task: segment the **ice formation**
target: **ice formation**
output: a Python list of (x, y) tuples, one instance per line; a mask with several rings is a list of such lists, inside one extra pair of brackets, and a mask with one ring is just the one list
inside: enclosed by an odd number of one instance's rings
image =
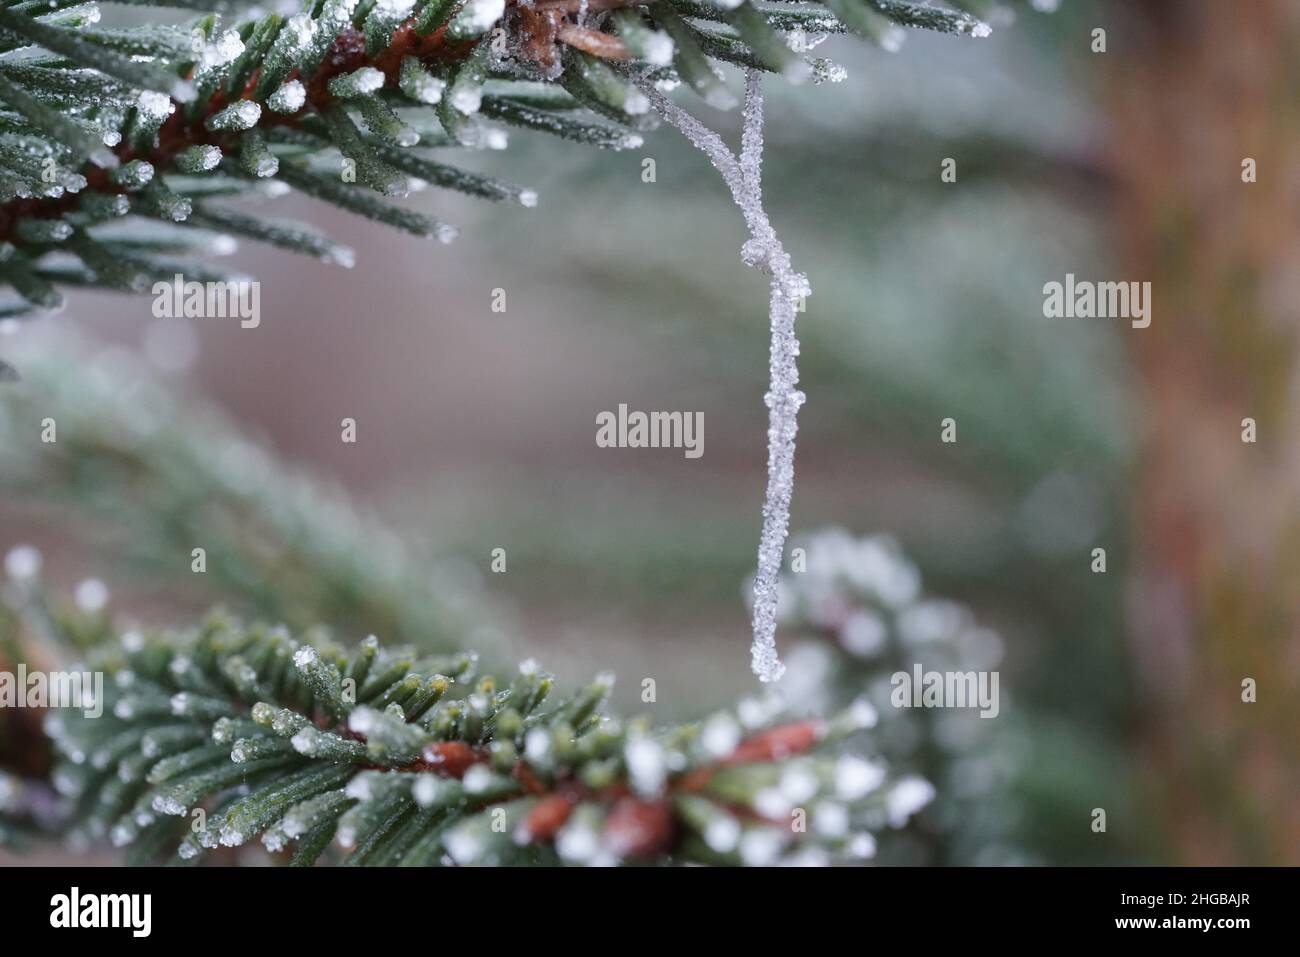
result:
[(777, 682), (785, 670), (775, 648), (778, 583), (788, 526), (794, 478), (794, 453), (798, 411), (806, 396), (797, 388), (799, 347), (794, 326), (802, 300), (812, 292), (805, 276), (795, 271), (762, 206), (761, 171), (763, 144), (763, 103), (760, 72), (747, 70), (740, 156), (730, 151), (719, 135), (673, 103), (647, 79), (639, 84), (657, 111), (710, 159), (723, 177), (743, 215), (751, 237), (742, 247), (742, 260), (770, 276), (769, 320), (770, 328), (769, 390), (764, 398), (769, 410), (768, 445), (768, 473), (757, 567), (753, 588), (751, 668), (762, 682)]

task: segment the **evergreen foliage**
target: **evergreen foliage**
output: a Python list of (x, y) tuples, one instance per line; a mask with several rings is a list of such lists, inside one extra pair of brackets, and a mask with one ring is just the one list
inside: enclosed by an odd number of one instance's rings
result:
[[(329, 491), (267, 482), (285, 497), (264, 503), (247, 485), (255, 452), (227, 434), (230, 456), (215, 470), (166, 412), (135, 402), (137, 419), (106, 430), (93, 401), (59, 420), (64, 433), (57, 454), (6, 463), (6, 482), (39, 486), (52, 468), (73, 489), (90, 463), (130, 487), (141, 462), (160, 478), (143, 512), (170, 544), (189, 536), (209, 542), (229, 592), (304, 626), (312, 609), (348, 635), (352, 622), (379, 620), (409, 646), (385, 650), (373, 637), (348, 652), (321, 629), (300, 635), (215, 614), (195, 629), (120, 632), (101, 609), (53, 607), (30, 579), (15, 584), (17, 615), (4, 621), (7, 658), (41, 651), (110, 674), (102, 719), (52, 711), (44, 727), (58, 751), (56, 811), (34, 809), (41, 778), (0, 777), (0, 841), (49, 830), (131, 847), (131, 860), (189, 862), (254, 840), (302, 865), (325, 859), (355, 864), (819, 863), (873, 858), (878, 831), (902, 827), (935, 793), (904, 761), (899, 772), (868, 742), (868, 758), (841, 748), (876, 723), (876, 708), (856, 699), (827, 719), (784, 714), (774, 698), (755, 699), (696, 724), (662, 727), (604, 716), (607, 677), (553, 701), (554, 679), (529, 662), (512, 673), (484, 677), (445, 617), (412, 581), (360, 569), (346, 543), (359, 532), (346, 507), (327, 509), (344, 536), (318, 518)], [(197, 279), (233, 279), (207, 261), (228, 233), (348, 265), (352, 252), (311, 228), (228, 208), (225, 200), (297, 191), (417, 236), (452, 242), (454, 225), (394, 201), (429, 185), (530, 207), (537, 194), (447, 162), (440, 152), (503, 148), (512, 125), (612, 150), (637, 147), (660, 113), (691, 134), (691, 120), (662, 97), (678, 80), (713, 108), (736, 106), (720, 64), (747, 70), (746, 126), (733, 189), (757, 199), (761, 153), (759, 72), (834, 80), (836, 67), (808, 54), (814, 36), (851, 31), (895, 50), (905, 26), (984, 36), (992, 3), (962, 0), (945, 9), (898, 0), (828, 0), (824, 2), (557, 0), (307, 0), (302, 9), (230, 20), (206, 10), (192, 25), (101, 29), (97, 7), (68, 0), (0, 0), (0, 280), (14, 295), (0, 310), (6, 318), (60, 306), (62, 285), (141, 291), (180, 272)], [(783, 281), (789, 265), (764, 217), (745, 258)], [(301, 564), (288, 582), (268, 581), (287, 556)], [(772, 609), (783, 523), (767, 590)], [(258, 559), (257, 537), (271, 542), (275, 557)], [(798, 290), (786, 282), (790, 323)]]
[(876, 851), (875, 830), (901, 826), (928, 798), (927, 788), (913, 776), (892, 777), (883, 762), (840, 752), (840, 744), (876, 722), (875, 708), (862, 701), (828, 719), (790, 720), (772, 699), (754, 700), (695, 724), (655, 728), (644, 720), (616, 721), (601, 711), (613, 679), (604, 675), (566, 697), (553, 694), (555, 680), (530, 661), (503, 677), (476, 676), (476, 655), (466, 653), (429, 657), (404, 649), (385, 650), (373, 636), (346, 652), (319, 630), (300, 641), (281, 628), (246, 627), (218, 612), (194, 630), (109, 638), (107, 617), (64, 615), (64, 627), (96, 632), (87, 667), (108, 672), (103, 716), (87, 718), (77, 709), (48, 712), (45, 725), (60, 755), (52, 780), (70, 807), (72, 833), (129, 847), (130, 861), (197, 862), (207, 850), (241, 847), (260, 835), (264, 848), (302, 866), (324, 857), (352, 865), (403, 865), (824, 862), (870, 858)]
[[(631, 148), (655, 122), (635, 78), (679, 79), (715, 107), (735, 104), (716, 66), (725, 62), (797, 78), (832, 76), (828, 62), (806, 55), (809, 36), (852, 30), (892, 50), (903, 26), (984, 36), (989, 3), (963, 0), (951, 11), (899, 0), (835, 0), (831, 4), (664, 0), (649, 5), (618, 0), (550, 0), (528, 5), (500, 0), (308, 0), (299, 13), (275, 12), (252, 18), (207, 13), (188, 25), (103, 29), (97, 6), (70, 1), (3, 0), (0, 13), (0, 278), (16, 296), (2, 310), (13, 316), (60, 305), (60, 285), (90, 285), (138, 291), (179, 271), (220, 280), (222, 272), (194, 259), (190, 228), (216, 229), (334, 261), (348, 262), (351, 253), (311, 229), (229, 211), (219, 200), (285, 186), (416, 235), (451, 241), (455, 227), (390, 200), (429, 184), (488, 199), (535, 203), (532, 190), (486, 178), (437, 158), (432, 150), (502, 148), (508, 126), (523, 127), (606, 148)], [(148, 224), (147, 242), (122, 227), (135, 218)]]

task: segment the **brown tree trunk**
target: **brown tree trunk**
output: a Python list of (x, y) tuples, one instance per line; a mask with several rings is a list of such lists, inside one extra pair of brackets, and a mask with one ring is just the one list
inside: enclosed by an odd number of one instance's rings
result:
[[(1133, 588), (1131, 626), (1150, 722), (1143, 755), (1174, 840), (1187, 863), (1300, 863), (1300, 377), (1297, 373), (1297, 319), (1300, 315), (1300, 23), (1300, 4), (1291, 0), (1183, 0), (1114, 5), (1108, 59), (1113, 126), (1110, 152), (1119, 182), (1117, 278), (1152, 281), (1153, 321), (1147, 329), (1126, 329), (1141, 379), (1145, 436), (1135, 497), (1139, 572)], [(1242, 681), (1250, 677), (1258, 684), (1258, 703), (1242, 702)], [(1243, 418), (1257, 422), (1258, 442), (1243, 442)], [(1243, 160), (1255, 160), (1258, 182), (1243, 182)]]

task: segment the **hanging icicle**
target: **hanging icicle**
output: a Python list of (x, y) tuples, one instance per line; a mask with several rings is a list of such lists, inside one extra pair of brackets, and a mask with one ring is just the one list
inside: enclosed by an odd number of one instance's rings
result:
[(769, 390), (764, 398), (769, 410), (768, 439), (768, 476), (753, 592), (751, 668), (762, 682), (777, 682), (785, 671), (776, 651), (775, 639), (779, 576), (789, 524), (789, 513), (794, 481), (794, 454), (798, 412), (806, 397), (798, 388), (797, 359), (799, 348), (794, 326), (801, 301), (812, 292), (805, 276), (795, 271), (762, 206), (761, 172), (763, 145), (763, 104), (760, 72), (751, 69), (747, 72), (740, 157), (729, 149), (718, 134), (675, 105), (647, 79), (638, 82), (656, 110), (709, 158), (723, 177), (743, 215), (751, 237), (742, 248), (742, 260), (770, 276), (769, 320), (770, 328)]

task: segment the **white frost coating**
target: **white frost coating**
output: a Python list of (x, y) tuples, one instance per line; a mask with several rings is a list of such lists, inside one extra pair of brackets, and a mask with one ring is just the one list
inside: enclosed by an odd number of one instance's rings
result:
[(668, 770), (664, 749), (650, 738), (640, 737), (629, 742), (625, 749), (625, 758), (633, 790), (645, 797), (652, 797), (658, 795), (665, 784)]
[(849, 853), (853, 856), (860, 859), (869, 859), (875, 857), (877, 846), (874, 836), (868, 833), (861, 833), (852, 837), (848, 844)]
[(524, 743), (525, 749), (525, 755), (529, 761), (535, 764), (542, 764), (550, 760), (552, 747), (551, 735), (544, 728), (533, 728), (527, 732)]
[(505, 0), (469, 0), (455, 17), (449, 30), (459, 36), (477, 36), (483, 34), (503, 16), (505, 8)]
[(350, 78), (359, 92), (364, 93), (375, 92), (383, 87), (385, 80), (384, 74), (378, 69), (371, 67), (362, 67), (351, 74)]
[(848, 833), (850, 822), (848, 811), (844, 805), (830, 802), (824, 802), (817, 806), (813, 813), (813, 828), (817, 833), (830, 838), (842, 838)]
[(703, 727), (700, 740), (705, 751), (713, 758), (721, 759), (731, 754), (740, 743), (743, 732), (738, 722), (729, 714), (724, 713), (709, 719)]
[(786, 799), (793, 805), (799, 805), (811, 799), (818, 791), (818, 781), (816, 776), (809, 768), (796, 764), (788, 768), (783, 772), (779, 781), (780, 790)]
[(142, 91), (139, 95), (137, 102), (138, 109), (147, 116), (154, 119), (163, 119), (171, 114), (175, 108), (170, 98), (166, 94), (154, 91)]
[(151, 803), (153, 809), (160, 814), (171, 816), (183, 816), (187, 810), (185, 805), (172, 796), (164, 794), (158, 794), (153, 799)]
[(478, 838), (466, 829), (462, 828), (454, 831), (448, 835), (445, 846), (449, 854), (457, 864), (464, 866), (472, 865), (479, 856), (482, 850), (482, 844)]
[(368, 735), (374, 730), (379, 714), (369, 707), (362, 706), (354, 709), (348, 717), (348, 725), (350, 730), (359, 734)]
[(348, 268), (354, 268), (356, 260), (355, 251), (349, 247), (335, 246), (330, 249), (324, 256), (325, 261)]
[(928, 804), (935, 797), (935, 789), (928, 781), (916, 776), (909, 776), (899, 780), (886, 798), (886, 809), (891, 828), (899, 828), (906, 824), (909, 818)]
[(303, 728), (292, 736), (290, 743), (296, 752), (308, 757), (316, 756), (320, 733), (316, 728), (308, 726)]
[(704, 152), (723, 177), (743, 215), (752, 238), (742, 248), (742, 259), (770, 276), (769, 320), (770, 326), (769, 390), (764, 398), (769, 410), (768, 445), (768, 476), (753, 592), (751, 668), (763, 683), (778, 681), (785, 670), (776, 653), (775, 639), (779, 576), (788, 528), (794, 477), (794, 453), (798, 411), (806, 396), (797, 388), (799, 347), (794, 327), (800, 301), (812, 292), (805, 276), (795, 271), (762, 206), (761, 176), (763, 105), (760, 73), (753, 69), (746, 72), (743, 134), (739, 159), (716, 133), (669, 101), (653, 84), (643, 79), (638, 82), (658, 112)]
[(418, 805), (422, 807), (429, 807), (439, 798), (444, 789), (445, 784), (432, 775), (420, 775), (412, 787), (412, 796)]
[(837, 762), (835, 770), (835, 792), (842, 800), (853, 801), (861, 799), (879, 787), (885, 781), (886, 771), (884, 766), (854, 755), (844, 755)]
[(478, 87), (470, 87), (456, 90), (451, 94), (450, 103), (455, 109), (463, 114), (470, 115), (477, 113), (481, 107), (482, 97), (482, 90)]
[(857, 727), (865, 729), (874, 727), (878, 721), (878, 714), (874, 706), (864, 697), (854, 701), (849, 710), (849, 716)]
[(647, 113), (650, 108), (650, 103), (643, 95), (632, 90), (627, 96), (623, 104), (624, 111), (629, 115), (642, 115)]
[(742, 832), (739, 822), (729, 816), (715, 818), (707, 824), (703, 835), (706, 844), (713, 850), (719, 853), (729, 853), (734, 850), (739, 842)]
[[(902, 47), (906, 39), (906, 32), (902, 27), (892, 26), (882, 32), (878, 40), (879, 44), (884, 51), (892, 53), (898, 52)], [(982, 35), (975, 34), (973, 29), (973, 35)]]
[(94, 613), (104, 609), (109, 599), (109, 591), (107, 587), (102, 581), (93, 578), (84, 580), (77, 586), (74, 595), (74, 600), (78, 608), (84, 613)]
[(580, 822), (570, 822), (557, 835), (555, 845), (557, 853), (566, 861), (583, 862), (592, 860), (600, 850), (600, 837), (590, 826)]
[(35, 578), (40, 572), (42, 560), (39, 550), (33, 546), (27, 545), (19, 545), (11, 549), (6, 555), (4, 564), (6, 573), (10, 578), (16, 581), (23, 581)]
[(257, 102), (250, 100), (242, 100), (228, 108), (233, 118), (238, 121), (237, 129), (249, 129), (256, 125), (261, 116), (261, 107)]
[(740, 855), (744, 864), (754, 867), (771, 865), (776, 861), (784, 842), (784, 835), (774, 829), (754, 829), (745, 833), (740, 842)]
[(291, 114), (296, 112), (304, 106), (306, 101), (306, 90), (303, 84), (296, 78), (281, 85), (268, 99), (268, 106), (275, 112), (285, 114)]
[(295, 44), (300, 49), (307, 47), (314, 38), (316, 31), (316, 23), (312, 18), (304, 14), (298, 14), (288, 20), (285, 27)]
[(487, 791), (493, 780), (492, 772), (486, 767), (482, 765), (475, 765), (467, 770), (462, 779), (463, 786), (467, 794), (481, 794)]
[(206, 45), (201, 56), (201, 67), (209, 69), (225, 65), (231, 62), (244, 52), (244, 45), (235, 30), (228, 30), (213, 41)]
[(992, 28), (990, 24), (982, 21), (977, 21), (971, 25), (970, 32), (971, 36), (977, 38), (986, 38), (990, 36), (992, 32)]
[(675, 43), (667, 33), (659, 31), (651, 31), (645, 41), (643, 55), (645, 60), (652, 65), (665, 66), (671, 63), (675, 52)]

